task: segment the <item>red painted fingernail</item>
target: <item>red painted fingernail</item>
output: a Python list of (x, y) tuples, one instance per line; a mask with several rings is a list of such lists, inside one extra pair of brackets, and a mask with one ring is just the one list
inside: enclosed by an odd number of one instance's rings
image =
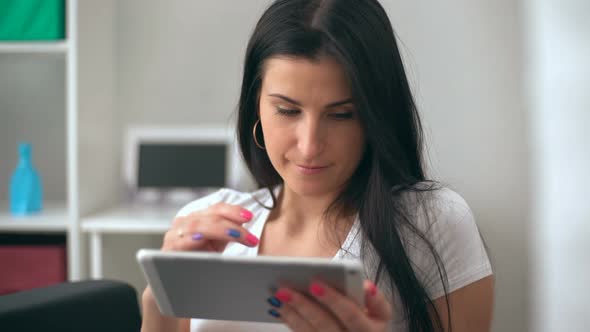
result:
[(259, 243), (259, 239), (255, 236), (252, 234), (248, 233), (248, 235), (246, 237), (247, 242), (248, 242), (252, 245), (257, 245)]
[(375, 284), (371, 282), (369, 288), (369, 293), (371, 296), (375, 296), (377, 293), (377, 288)]
[(310, 286), (309, 291), (315, 296), (320, 297), (324, 295), (324, 291), (325, 292), (323, 287), (316, 283), (312, 283)]
[(242, 209), (240, 213), (240, 216), (245, 219), (247, 220), (251, 220), (253, 216), (253, 214), (249, 211), (245, 209)]
[(282, 302), (285, 303), (289, 303), (292, 299), (290, 292), (287, 292), (289, 291), (282, 289), (280, 289), (273, 295), (277, 298)]

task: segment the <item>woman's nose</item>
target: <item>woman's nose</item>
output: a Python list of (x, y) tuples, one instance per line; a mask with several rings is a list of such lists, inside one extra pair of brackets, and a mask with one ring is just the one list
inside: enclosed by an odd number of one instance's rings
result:
[(324, 148), (323, 136), (319, 120), (309, 120), (301, 123), (301, 125), (298, 129), (298, 148), (300, 152), (302, 157), (310, 161), (322, 153)]

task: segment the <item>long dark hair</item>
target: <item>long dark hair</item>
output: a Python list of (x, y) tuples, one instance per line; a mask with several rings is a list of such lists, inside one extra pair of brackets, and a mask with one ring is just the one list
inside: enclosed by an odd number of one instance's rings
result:
[[(441, 319), (426, 291), (416, 275), (404, 247), (400, 231), (410, 230), (426, 244), (435, 259), (445, 294), (448, 282), (443, 264), (432, 244), (414, 224), (408, 207), (403, 198), (407, 192), (435, 191), (439, 187), (436, 182), (427, 182), (422, 158), (423, 140), (421, 123), (408, 82), (393, 30), (385, 10), (376, 0), (278, 0), (270, 5), (258, 22), (247, 47), (238, 113), (237, 133), (243, 158), (259, 186), (271, 189), (282, 183), (282, 179), (273, 167), (265, 151), (257, 147), (253, 139), (253, 127), (258, 118), (257, 113), (265, 60), (278, 56), (298, 57), (315, 60), (322, 56), (331, 56), (342, 65), (349, 81), (353, 100), (363, 126), (367, 143), (362, 160), (347, 186), (327, 210), (351, 208), (359, 214), (362, 235), (362, 253), (372, 246), (379, 256), (375, 276), (375, 283), (385, 276), (391, 288), (398, 291), (410, 331), (435, 331), (432, 316), (438, 331), (443, 329)], [(450, 309), (447, 297), (448, 320), (450, 325)], [(259, 142), (263, 142), (262, 135), (255, 133)]]

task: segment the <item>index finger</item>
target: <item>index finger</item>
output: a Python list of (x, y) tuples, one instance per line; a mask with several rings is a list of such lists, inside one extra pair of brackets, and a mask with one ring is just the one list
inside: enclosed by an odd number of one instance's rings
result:
[[(201, 212), (213, 217), (220, 217), (229, 221), (236, 222), (242, 224), (250, 221), (253, 217), (253, 213), (239, 205), (233, 205), (222, 202), (220, 202), (211, 206), (207, 209)], [(190, 216), (193, 214), (189, 214), (189, 218)]]

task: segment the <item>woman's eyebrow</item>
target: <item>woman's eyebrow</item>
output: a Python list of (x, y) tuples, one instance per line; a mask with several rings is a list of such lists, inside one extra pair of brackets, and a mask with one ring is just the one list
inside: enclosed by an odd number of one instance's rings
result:
[[(268, 94), (268, 96), (277, 97), (297, 106), (302, 106), (301, 102), (295, 100), (286, 96), (279, 94)], [(344, 100), (331, 103), (325, 105), (325, 108), (331, 108), (351, 103), (353, 103), (352, 97)]]

